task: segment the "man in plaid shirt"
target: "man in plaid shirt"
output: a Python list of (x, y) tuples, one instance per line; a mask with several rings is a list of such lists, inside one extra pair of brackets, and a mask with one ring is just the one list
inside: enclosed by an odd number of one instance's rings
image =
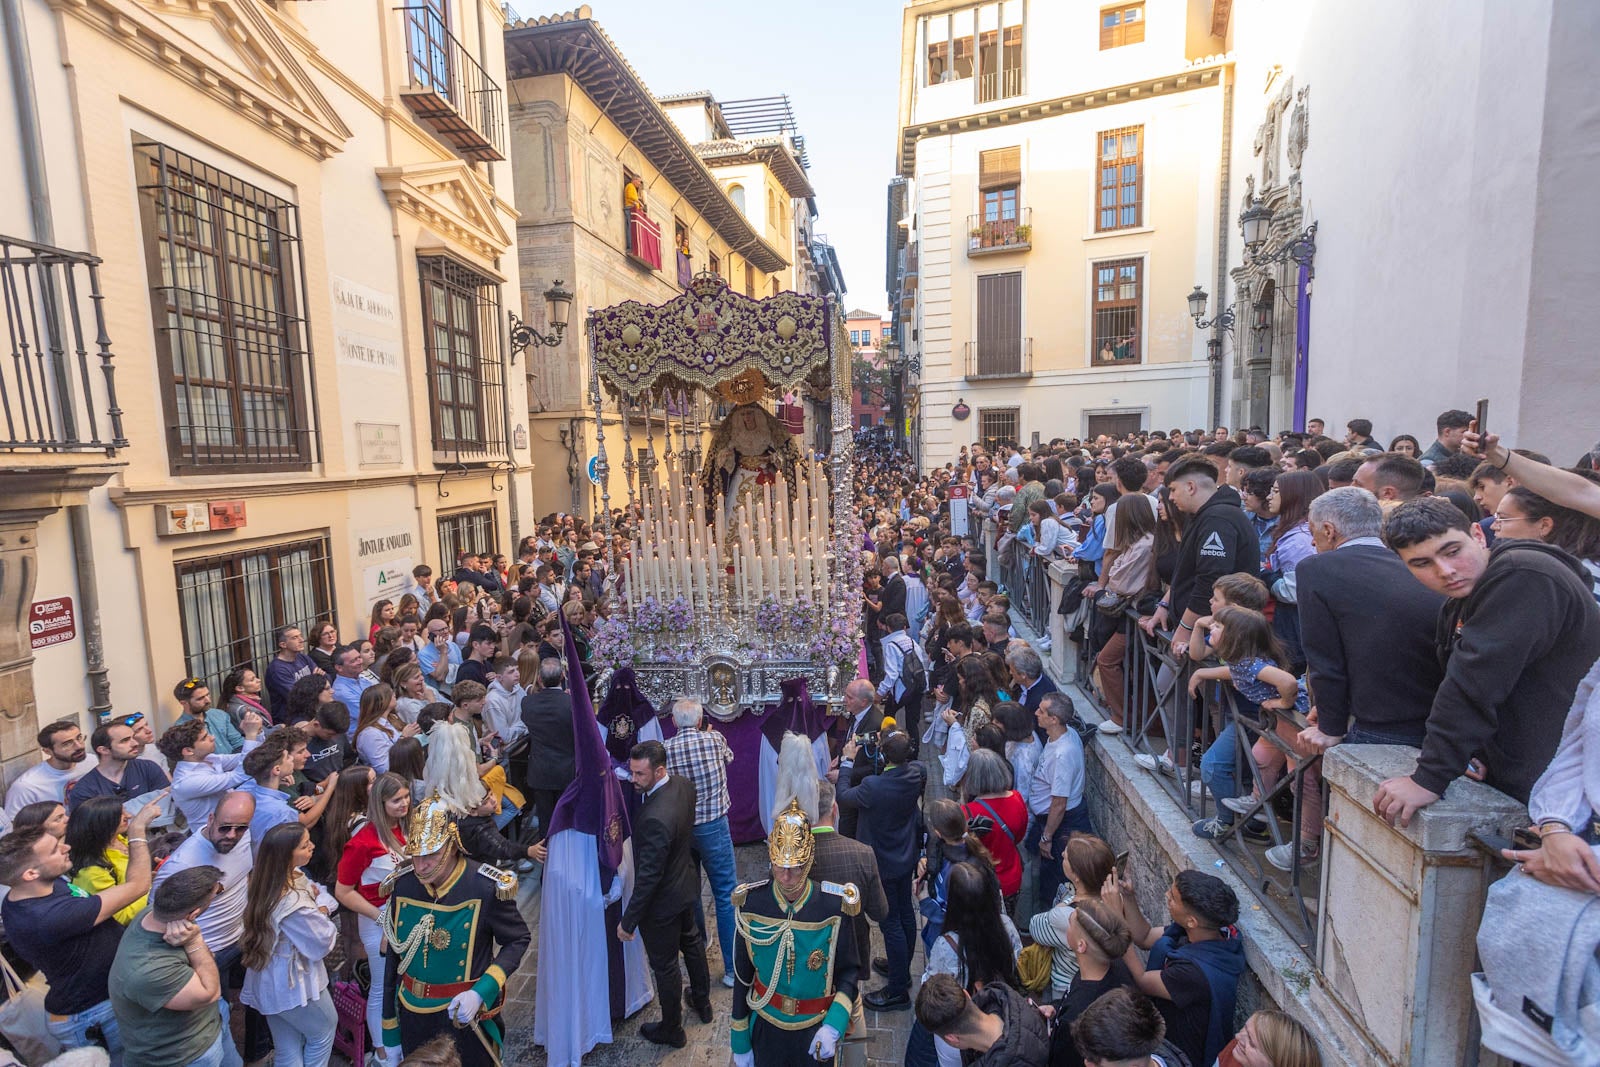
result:
[[(715, 903), (719, 945), (725, 968), (723, 986), (733, 986), (734, 917), (731, 896), (736, 884), (736, 869), (728, 818), (730, 803), (725, 769), (734, 757), (724, 738), (706, 721), (701, 701), (683, 696), (672, 704), (672, 718), (678, 732), (666, 742), (668, 774), (691, 780), (696, 790), (696, 806), (692, 853), (708, 878)], [(697, 902), (697, 921), (704, 936), (704, 914)]]

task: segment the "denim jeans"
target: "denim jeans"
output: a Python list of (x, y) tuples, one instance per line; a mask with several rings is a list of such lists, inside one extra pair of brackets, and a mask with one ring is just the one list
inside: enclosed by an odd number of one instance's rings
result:
[[(731, 896), (736, 884), (735, 859), (727, 814), (719, 818), (693, 827), (693, 851), (709, 882), (716, 911), (718, 942), (726, 973), (733, 973), (734, 919)], [(696, 919), (703, 938), (705, 925), (703, 906), (697, 898)]]
[(887, 899), (888, 911), (881, 928), (887, 961), (887, 980), (885, 991), (889, 996), (909, 995), (910, 967), (917, 930), (917, 912), (913, 895), (913, 874), (908, 872), (902, 875), (882, 878), (882, 883)]
[(1342, 743), (1351, 744), (1372, 744), (1403, 745), (1413, 747), (1420, 747), (1422, 739), (1421, 735), (1407, 736), (1397, 733), (1369, 730), (1353, 724), (1342, 739)]
[(66, 1049), (79, 1048), (93, 1044), (87, 1033), (90, 1028), (98, 1026), (110, 1055), (112, 1067), (120, 1067), (122, 1056), (122, 1045), (118, 1025), (109, 998), (77, 1014), (64, 1017), (50, 1016), (47, 1021), (47, 1031)]
[(1202, 758), (1200, 769), (1202, 782), (1217, 802), (1216, 816), (1223, 825), (1231, 825), (1235, 817), (1233, 812), (1221, 805), (1220, 801), (1238, 796), (1240, 792), (1238, 770), (1237, 727), (1230, 717), (1211, 745), (1206, 750)]
[(236, 1048), (230, 1032), (228, 1016), (225, 999), (222, 1004), (222, 1028), (216, 1039), (208, 1049), (190, 1063), (187, 1067), (243, 1067), (243, 1062)]
[(331, 988), (327, 988), (318, 999), (298, 1008), (266, 1016), (274, 1041), (274, 1067), (327, 1067), (331, 1054), (337, 1021), (337, 1013), (333, 1002)]
[[(1040, 857), (1038, 871), (1038, 885), (1036, 903), (1037, 910), (1045, 911), (1053, 907), (1057, 893), (1066, 880), (1062, 860), (1070, 836), (1075, 832), (1092, 833), (1093, 829), (1088, 814), (1086, 802), (1081, 802), (1078, 806), (1068, 809), (1064, 814), (1051, 839), (1051, 858)], [(1047, 816), (1034, 816), (1038, 823), (1037, 835), (1030, 829), (1029, 837), (1036, 842), (1034, 847), (1037, 853), (1037, 842), (1041, 841)]]

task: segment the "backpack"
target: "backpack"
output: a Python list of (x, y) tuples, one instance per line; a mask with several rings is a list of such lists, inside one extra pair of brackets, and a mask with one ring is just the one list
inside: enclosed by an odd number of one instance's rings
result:
[[(1481, 1023), (1484, 1048), (1534, 1067), (1564, 1067), (1600, 1063), (1600, 964), (1594, 947), (1600, 943), (1600, 897), (1542, 883), (1517, 868), (1489, 888), (1477, 942), (1483, 971), (1472, 975), (1472, 987)], [(1528, 966), (1534, 960), (1546, 960), (1543, 966)]]
[(919, 700), (927, 692), (928, 665), (924, 658), (924, 651), (902, 631), (897, 635), (905, 638), (903, 648), (898, 641), (895, 647), (902, 647), (903, 655), (901, 669), (901, 678), (906, 693), (903, 703), (910, 705), (913, 699)]

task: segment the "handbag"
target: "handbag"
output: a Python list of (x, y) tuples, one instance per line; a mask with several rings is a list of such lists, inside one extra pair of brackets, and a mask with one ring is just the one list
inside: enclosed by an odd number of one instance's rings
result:
[(33, 1067), (43, 1064), (59, 1055), (62, 1050), (61, 1044), (48, 1030), (48, 1015), (44, 1006), (47, 984), (42, 972), (24, 983), (8, 962), (0, 956), (0, 975), (3, 979), (7, 999), (0, 1006), (0, 1031), (23, 1061)]
[(1024, 992), (1034, 995), (1046, 992), (1050, 986), (1053, 949), (1041, 943), (1035, 942), (1025, 946), (1015, 961), (1020, 984)]
[(1126, 595), (1106, 588), (1095, 595), (1094, 605), (1099, 612), (1107, 616), (1118, 617), (1123, 614), (1132, 599)]
[(997, 556), (999, 563), (1003, 566), (1012, 566), (1016, 564), (1017, 552), (1016, 545), (1018, 536), (1014, 533), (1008, 532), (1001, 536), (997, 545)]

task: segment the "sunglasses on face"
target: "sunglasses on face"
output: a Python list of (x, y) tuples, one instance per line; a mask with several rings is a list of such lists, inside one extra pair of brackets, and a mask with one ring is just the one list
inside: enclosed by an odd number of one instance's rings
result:
[(248, 830), (250, 824), (222, 824), (215, 827), (215, 832), (222, 835), (234, 836), (241, 835)]

